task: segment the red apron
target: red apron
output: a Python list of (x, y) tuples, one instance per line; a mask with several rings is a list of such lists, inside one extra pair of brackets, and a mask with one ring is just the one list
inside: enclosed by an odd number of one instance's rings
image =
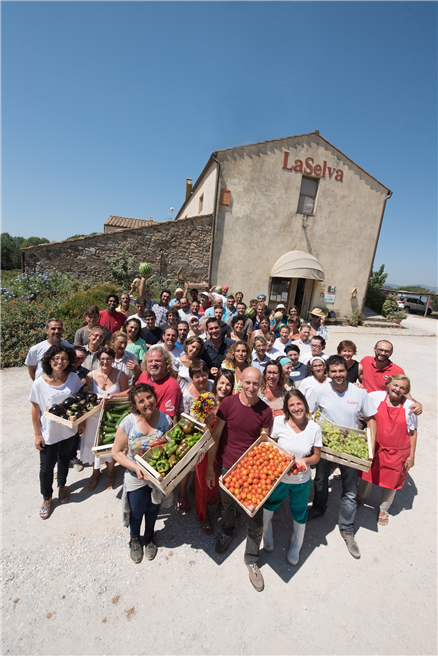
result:
[(377, 427), (376, 449), (372, 464), (369, 472), (360, 472), (359, 474), (363, 480), (388, 489), (395, 490), (402, 488), (407, 474), (403, 466), (410, 454), (411, 441), (406, 420), (405, 409), (401, 403), (397, 408), (388, 406), (385, 398), (380, 404), (376, 413)]

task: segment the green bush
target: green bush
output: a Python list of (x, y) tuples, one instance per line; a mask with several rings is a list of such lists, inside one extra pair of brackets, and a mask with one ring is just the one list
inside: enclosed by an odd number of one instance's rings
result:
[(358, 308), (353, 311), (353, 312), (350, 318), (349, 319), (349, 324), (352, 326), (357, 326), (362, 325), (366, 318), (361, 312), (359, 308)]
[(76, 331), (80, 326), (84, 319), (84, 315), (85, 309), (89, 306), (94, 305), (98, 306), (100, 310), (104, 310), (106, 307), (105, 299), (108, 294), (113, 293), (120, 295), (120, 288), (116, 285), (112, 283), (106, 283), (104, 284), (98, 284), (91, 287), (86, 290), (79, 291), (68, 297), (68, 300), (64, 301), (59, 310), (59, 314), (60, 318), (66, 321), (68, 326), (64, 333), (64, 338), (68, 341), (72, 342)]
[(389, 318), (395, 316), (398, 312), (399, 310), (397, 301), (396, 301), (392, 299), (388, 299), (384, 301), (382, 308), (382, 312), (384, 317)]
[(385, 301), (386, 295), (379, 290), (369, 285), (365, 303), (365, 305), (379, 314), (382, 314), (382, 308)]

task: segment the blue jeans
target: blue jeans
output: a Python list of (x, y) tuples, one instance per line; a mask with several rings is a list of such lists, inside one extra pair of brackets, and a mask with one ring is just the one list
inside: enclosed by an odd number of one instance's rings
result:
[(151, 499), (152, 489), (147, 485), (138, 489), (127, 493), (130, 509), (130, 533), (131, 537), (140, 538), (140, 529), (143, 517), (145, 517), (145, 538), (150, 540), (153, 537), (155, 524), (157, 517), (159, 508), (159, 504), (154, 504)]
[[(350, 532), (354, 530), (354, 521), (357, 508), (356, 500), (358, 479), (358, 470), (342, 465), (338, 465), (341, 471), (342, 485), (342, 495), (339, 512), (339, 527), (340, 531), (346, 531)], [(316, 476), (314, 480), (314, 492), (313, 507), (323, 515), (326, 511), (328, 499), (328, 479), (331, 472), (332, 462), (321, 458), (316, 467)]]

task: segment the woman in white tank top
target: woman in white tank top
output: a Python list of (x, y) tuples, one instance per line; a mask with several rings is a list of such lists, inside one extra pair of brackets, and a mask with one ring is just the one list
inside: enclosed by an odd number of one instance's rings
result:
[[(115, 353), (113, 349), (109, 347), (102, 347), (98, 353), (98, 357), (100, 368), (89, 372), (86, 387), (101, 397), (107, 397), (128, 390), (129, 385), (127, 377), (125, 373), (113, 367), (115, 357)], [(108, 462), (108, 472), (107, 481), (105, 487), (108, 489), (112, 488), (115, 482), (115, 461), (110, 457), (103, 459), (95, 458), (91, 449), (93, 447), (99, 420), (99, 414), (97, 413), (87, 419), (81, 445), (81, 459), (84, 464), (93, 464), (93, 473), (88, 484), (88, 490), (92, 491), (96, 488), (98, 480), (100, 476), (100, 465), (104, 462)]]

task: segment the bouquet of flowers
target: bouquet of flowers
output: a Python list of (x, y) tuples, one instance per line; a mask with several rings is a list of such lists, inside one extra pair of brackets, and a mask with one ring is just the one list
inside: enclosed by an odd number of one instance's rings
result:
[(211, 414), (216, 404), (215, 397), (211, 393), (205, 392), (199, 395), (198, 398), (194, 399), (192, 407), (192, 411), (194, 416), (201, 421), (204, 421), (207, 416)]

